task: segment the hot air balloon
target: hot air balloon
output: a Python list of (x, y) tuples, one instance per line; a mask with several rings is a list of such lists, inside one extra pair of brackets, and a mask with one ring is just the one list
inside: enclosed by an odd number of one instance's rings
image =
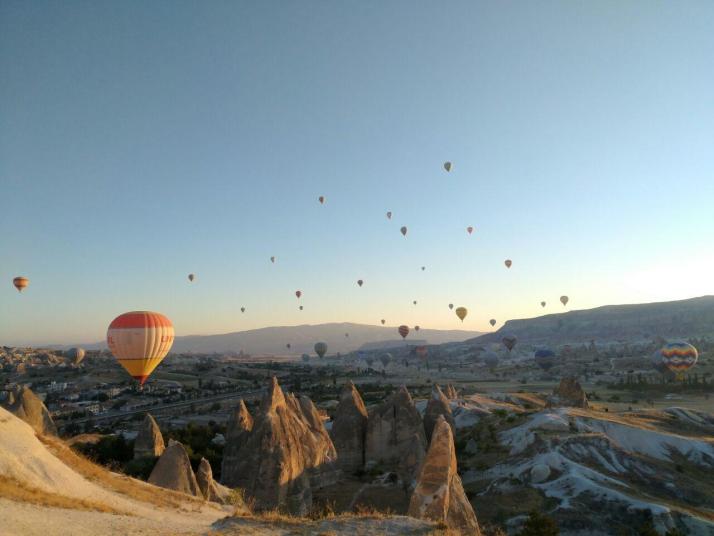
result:
[(314, 345), (314, 349), (317, 355), (321, 358), (323, 358), (327, 351), (327, 344), (323, 342), (319, 342)]
[(402, 325), (398, 327), (398, 332), (402, 337), (403, 339), (407, 339), (406, 338), (409, 333), (409, 327), (405, 325)]
[(13, 278), (13, 284), (19, 292), (22, 292), (29, 284), (29, 279), (25, 277), (21, 276), (20, 276)]
[(301, 304), (299, 307), (300, 312), (301, 311), (303, 310), (303, 306)]
[(240, 309), (242, 313), (244, 313), (246, 309), (245, 307), (241, 307), (241, 309)]
[(357, 282), (358, 286), (362, 287), (363, 285), (363, 281), (364, 280), (361, 279), (357, 280)]
[(543, 308), (546, 306), (546, 302), (545, 301), (541, 301), (540, 304)]
[(517, 338), (513, 336), (505, 336), (502, 338), (502, 342), (509, 352), (513, 349), (517, 342)]
[(148, 311), (135, 311), (122, 314), (114, 319), (109, 326), (107, 333), (107, 342), (109, 349), (126, 371), (142, 385), (171, 349), (174, 339), (174, 329), (170, 320), (162, 314)]
[(425, 266), (422, 266), (421, 269), (423, 271), (425, 271)]
[(192, 273), (188, 275), (188, 280), (191, 282), (193, 282), (195, 278), (195, 274)]
[(415, 299), (413, 302), (413, 305), (417, 305), (417, 301)]
[(679, 379), (683, 378), (684, 373), (694, 366), (697, 362), (698, 358), (698, 350), (692, 345), (683, 341), (676, 341), (665, 344), (661, 349), (660, 353), (662, 357), (662, 361), (667, 369), (676, 374)]
[(381, 324), (384, 325), (386, 321), (385, 319), (381, 319)]
[(325, 197), (320, 195), (318, 199), (321, 204), (324, 204), (325, 200)]
[(346, 339), (347, 338), (349, 337), (349, 333), (345, 333), (344, 335)]
[(380, 356), (380, 360), (384, 368), (386, 368), (392, 360), (393, 358), (391, 354), (389, 353), (385, 353)]
[(275, 263), (275, 261), (276, 257), (274, 256), (272, 256), (270, 257), (271, 263)]
[(468, 226), (466, 230), (467, 230), (468, 234), (471, 235), (474, 229), (472, 226)]
[(288, 350), (291, 349), (291, 345), (292, 344), (288, 343), (287, 342), (286, 347)]
[(488, 368), (492, 369), (496, 367), (499, 362), (499, 357), (494, 351), (489, 351), (484, 354), (483, 359), (484, 363), (486, 364)]
[(498, 322), (494, 319), (490, 319), (489, 322), (492, 327), (496, 325), (495, 324)]
[(400, 230), (401, 234), (404, 236), (408, 235), (407, 234), (407, 228), (406, 226), (402, 226)]
[(73, 364), (78, 365), (82, 362), (86, 354), (85, 350), (79, 347), (75, 347), (68, 350), (67, 355), (73, 362)]
[(455, 311), (456, 314), (459, 319), (463, 322), (468, 313), (468, 310), (464, 307), (457, 307)]
[(448, 306), (450, 310), (452, 310), (454, 306), (453, 303), (449, 303)]
[(445, 163), (444, 161), (443, 168), (448, 172), (450, 172), (452, 168), (452, 164), (450, 161), (446, 161)]
[(546, 371), (556, 364), (556, 357), (555, 352), (547, 348), (540, 348), (535, 351), (534, 357), (537, 365)]
[(392, 216), (392, 212), (390, 211), (389, 210), (386, 214), (386, 217), (391, 220)]
[(510, 268), (512, 265), (512, 261), (509, 259), (508, 259), (504, 261), (505, 266), (508, 268)]
[(310, 358), (309, 354), (305, 353), (303, 353), (301, 357), (302, 361), (306, 363), (308, 363), (310, 359)]
[(563, 296), (560, 297), (560, 300), (564, 307), (565, 306), (566, 306), (569, 300), (568, 296), (563, 295)]
[(416, 330), (414, 331), (418, 331), (420, 330), (420, 326), (418, 325), (416, 325), (414, 329)]
[(665, 364), (662, 356), (661, 349), (656, 349), (658, 350), (654, 351), (651, 357), (651, 363), (653, 368), (658, 372), (663, 374), (669, 370)]
[(298, 290), (294, 292), (296, 293), (295, 294), (298, 299), (302, 296), (302, 291)]

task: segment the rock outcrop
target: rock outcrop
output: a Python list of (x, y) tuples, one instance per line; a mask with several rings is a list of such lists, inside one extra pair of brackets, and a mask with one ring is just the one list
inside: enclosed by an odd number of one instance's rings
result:
[(553, 407), (566, 406), (582, 408), (588, 408), (589, 404), (586, 394), (575, 377), (563, 377), (558, 387), (554, 389), (553, 394), (548, 398), (547, 403), (548, 407)]
[[(234, 456), (230, 461), (224, 459), (222, 480), (227, 486), (243, 488), (247, 496), (253, 499), (258, 510), (278, 508), (297, 515), (306, 515), (312, 504), (312, 488), (336, 482), (340, 474), (336, 464), (337, 453), (312, 402), (306, 396), (299, 400), (292, 395), (285, 395), (274, 377), (250, 429), (246, 429)], [(234, 447), (230, 444), (236, 439), (227, 437), (227, 447)]]
[(200, 490), (203, 496), (206, 500), (223, 504), (227, 504), (231, 490), (222, 486), (215, 481), (213, 477), (212, 469), (208, 460), (202, 458), (196, 473), (196, 479)]
[(197, 497), (203, 497), (194, 473), (187, 453), (183, 445), (170, 439), (168, 447), (164, 451), (158, 460), (148, 480), (151, 484)]
[(48, 410), (42, 401), (27, 387), (23, 387), (10, 395), (5, 406), (6, 409), (30, 425), (38, 434), (53, 435), (57, 435), (57, 430)]
[(425, 519), (445, 524), (448, 528), (465, 534), (477, 536), (481, 534), (478, 522), (472, 507), (466, 497), (461, 480), (457, 472), (457, 463), (452, 430), (444, 418), (440, 416), (435, 425), (431, 442), (418, 476), (416, 487), (410, 500), (408, 515), (421, 519)]
[(434, 384), (432, 388), (432, 395), (427, 404), (424, 416), (424, 425), (427, 442), (431, 440), (433, 429), (439, 416), (443, 416), (452, 428), (452, 433), (455, 429), (455, 425), (454, 420), (450, 406), (449, 401), (438, 385)]
[(450, 400), (454, 400), (458, 398), (458, 394), (457, 391), (451, 383), (449, 383), (446, 388), (445, 392), (445, 396)]
[(363, 468), (365, 461), (365, 441), (368, 419), (368, 413), (361, 397), (353, 383), (349, 381), (341, 391), (339, 404), (336, 411), (330, 434), (338, 455), (337, 462), (340, 469), (346, 473), (352, 473)]
[[(228, 423), (226, 432), (222, 463), (222, 475), (229, 474), (233, 468), (238, 464), (238, 454), (240, 450), (253, 428), (254, 421), (245, 404), (242, 398), (240, 399), (237, 407), (231, 416)], [(223, 480), (226, 481), (224, 475)]]
[(381, 465), (385, 469), (396, 471), (404, 482), (410, 482), (414, 477), (412, 464), (408, 461), (415, 451), (414, 441), (425, 449), (426, 441), (422, 419), (406, 387), (403, 386), (386, 401), (369, 414), (365, 444), (365, 459), (367, 464)]
[(156, 421), (151, 414), (147, 413), (134, 443), (134, 459), (150, 457), (158, 457), (162, 455), (165, 449), (165, 445), (163, 437), (159, 427)]

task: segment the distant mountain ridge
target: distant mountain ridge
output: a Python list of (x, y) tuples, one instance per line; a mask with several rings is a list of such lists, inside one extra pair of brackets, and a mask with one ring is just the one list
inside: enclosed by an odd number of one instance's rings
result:
[(516, 336), (520, 343), (543, 344), (587, 343), (593, 340), (597, 342), (648, 340), (658, 337), (667, 339), (699, 337), (714, 337), (714, 296), (704, 296), (682, 300), (641, 304), (613, 305), (549, 315), (527, 319), (509, 320), (496, 332), (483, 335), (468, 341), (479, 344), (497, 342), (506, 334)]
[[(250, 354), (271, 354), (282, 355), (287, 354), (314, 353), (314, 344), (319, 341), (327, 342), (329, 354), (339, 352), (344, 353), (360, 349), (392, 346), (398, 335), (394, 326), (378, 326), (350, 323), (325, 323), (327, 324), (288, 326), (276, 326), (223, 334), (177, 336), (171, 351), (173, 353), (208, 353), (244, 352)], [(477, 331), (419, 329), (418, 338), (422, 344), (437, 344), (462, 341), (482, 334)], [(83, 345), (87, 349), (106, 349), (106, 342)], [(288, 342), (291, 346), (290, 351), (285, 347)], [(413, 331), (409, 338), (416, 338)]]

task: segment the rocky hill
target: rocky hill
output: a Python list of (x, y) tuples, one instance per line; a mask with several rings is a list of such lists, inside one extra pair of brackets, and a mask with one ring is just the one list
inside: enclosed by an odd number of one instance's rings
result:
[(516, 336), (520, 344), (548, 344), (552, 345), (570, 343), (608, 342), (622, 340), (632, 341), (649, 340), (659, 337), (666, 339), (714, 336), (714, 295), (684, 300), (630, 305), (614, 305), (542, 316), (537, 318), (509, 320), (496, 332), (478, 337), (469, 341), (479, 344), (499, 342), (505, 334)]

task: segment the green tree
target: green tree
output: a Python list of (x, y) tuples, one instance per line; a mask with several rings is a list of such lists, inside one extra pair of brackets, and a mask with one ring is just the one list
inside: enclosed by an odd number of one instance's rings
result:
[(560, 532), (556, 523), (552, 518), (534, 510), (529, 516), (522, 528), (517, 534), (519, 536), (558, 536)]

